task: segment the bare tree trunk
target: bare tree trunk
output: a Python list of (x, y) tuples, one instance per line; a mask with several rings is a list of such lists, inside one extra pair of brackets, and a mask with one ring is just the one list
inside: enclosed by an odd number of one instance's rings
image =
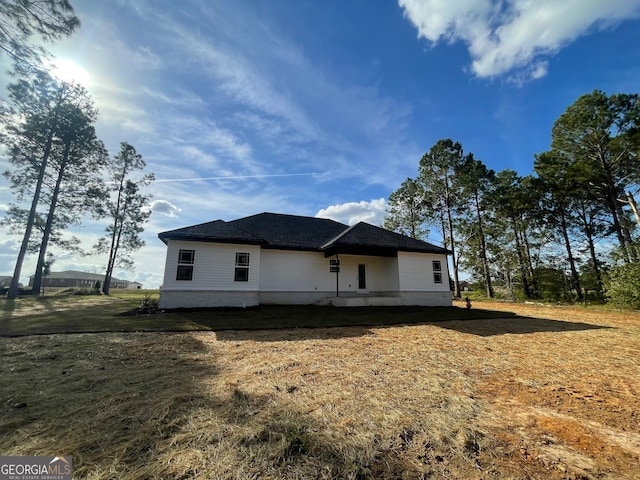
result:
[(595, 242), (593, 237), (593, 233), (589, 216), (585, 207), (585, 201), (581, 200), (579, 213), (582, 224), (583, 222), (584, 233), (586, 237), (591, 260), (596, 278), (600, 295), (604, 295), (604, 289), (601, 274), (595, 249)]
[(576, 267), (574, 258), (572, 252), (570, 240), (568, 235), (566, 218), (564, 210), (561, 206), (559, 209), (562, 233), (564, 239), (573, 280), (577, 293), (579, 301), (583, 301), (584, 299), (578, 273)]
[(526, 259), (526, 263), (530, 277), (530, 290), (531, 296), (536, 298), (539, 297), (540, 292), (538, 280), (534, 270), (532, 258), (531, 253), (530, 243), (527, 236), (526, 227), (522, 228), (522, 235), (525, 255)]
[(491, 280), (491, 276), (487, 256), (486, 239), (485, 237), (479, 200), (477, 193), (476, 192), (475, 198), (476, 212), (477, 212), (481, 251), (480, 251), (483, 270), (487, 295), (488, 298), (494, 298), (494, 293)]
[(616, 202), (616, 212), (620, 221), (620, 225), (625, 242), (625, 249), (628, 255), (631, 262), (638, 262), (638, 256), (631, 235), (629, 225), (628, 227), (629, 222), (623, 210), (620, 202)]
[(626, 193), (627, 197), (627, 201), (631, 207), (632, 210), (638, 227), (640, 227), (640, 213), (639, 215), (637, 204), (634, 197), (631, 193), (632, 192), (628, 192)]
[(514, 232), (516, 247), (516, 251), (521, 277), (522, 284), (523, 288), (526, 298), (531, 298), (531, 293), (527, 271), (525, 264), (525, 261), (523, 257), (522, 244), (521, 246), (520, 236), (514, 219), (512, 219), (512, 227)]
[(57, 201), (68, 158), (69, 152), (71, 146), (71, 142), (69, 139), (65, 145), (64, 155), (61, 163), (53, 193), (41, 244), (35, 273), (33, 282), (32, 291), (40, 293), (42, 281), (42, 272), (45, 261), (45, 257), (49, 239), (53, 223)]
[(103, 283), (102, 290), (105, 295), (109, 295), (111, 279), (117, 256), (117, 246), (120, 245), (120, 239), (122, 232), (122, 222), (123, 214), (121, 211), (122, 195), (128, 168), (127, 162), (125, 162), (119, 184), (118, 189), (118, 193), (116, 203), (116, 210), (114, 214), (114, 222), (112, 232), (111, 244), (109, 252), (109, 257)]

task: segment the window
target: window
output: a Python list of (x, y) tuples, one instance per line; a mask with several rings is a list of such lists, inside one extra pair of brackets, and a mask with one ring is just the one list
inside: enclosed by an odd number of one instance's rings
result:
[(193, 268), (195, 257), (195, 250), (189, 250), (181, 249), (179, 250), (177, 271), (176, 280), (185, 280), (189, 281), (192, 280), (193, 274)]
[(432, 264), (434, 279), (434, 283), (442, 283), (442, 271), (441, 262), (438, 260), (434, 260), (433, 262), (432, 260)]
[(185, 250), (181, 249), (180, 251), (179, 249), (179, 258), (178, 263), (181, 264), (191, 264), (191, 266), (194, 262), (195, 251), (193, 250)]
[(247, 282), (249, 279), (249, 264), (250, 254), (248, 253), (238, 252), (236, 253), (235, 268), (234, 281), (241, 282)]

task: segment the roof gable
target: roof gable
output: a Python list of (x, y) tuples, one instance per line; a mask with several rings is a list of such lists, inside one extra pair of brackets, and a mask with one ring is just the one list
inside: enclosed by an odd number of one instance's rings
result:
[(394, 254), (398, 251), (406, 251), (415, 252), (448, 254), (448, 250), (417, 239), (416, 239), (363, 222), (360, 222), (347, 229), (324, 245), (323, 249), (328, 251), (353, 250), (357, 248), (364, 248), (372, 251), (378, 251), (380, 255), (389, 254)]

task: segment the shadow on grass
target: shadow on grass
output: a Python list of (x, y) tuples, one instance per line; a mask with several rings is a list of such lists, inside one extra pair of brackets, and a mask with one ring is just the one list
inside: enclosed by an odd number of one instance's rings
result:
[[(0, 340), (0, 349), (7, 372), (0, 380), (0, 450), (6, 455), (51, 455), (51, 449), (73, 457), (74, 478), (118, 478), (128, 480), (143, 478), (357, 478), (398, 478), (397, 471), (382, 475), (388, 467), (385, 461), (373, 466), (380, 452), (374, 436), (341, 446), (324, 423), (292, 406), (287, 398), (294, 390), (259, 394), (221, 380), (216, 351), (192, 334), (115, 334), (36, 337)], [(411, 465), (403, 466), (403, 471), (411, 471)], [(374, 466), (378, 474), (371, 473)]]
[(18, 455), (49, 455), (52, 448), (73, 456), (74, 478), (107, 478), (124, 478), (133, 471), (139, 473), (127, 478), (149, 478), (158, 477), (146, 468), (157, 468), (156, 458), (170, 456), (173, 449), (172, 441), (189, 423), (192, 414), (199, 409), (219, 404), (219, 400), (203, 393), (201, 384), (218, 373), (215, 362), (198, 361), (209, 349), (192, 335), (168, 335), (162, 340), (156, 335), (128, 335), (108, 334), (38, 337), (4, 340), (0, 344), (6, 370), (0, 384), (0, 451)]
[(470, 334), (481, 336), (491, 336), (509, 334), (527, 334), (543, 332), (564, 332), (589, 330), (610, 329), (612, 327), (576, 322), (528, 317), (514, 315), (512, 318), (507, 317), (466, 320), (459, 320), (439, 322), (435, 322), (432, 324), (442, 328), (457, 331), (461, 333)]
[(305, 338), (323, 339), (360, 336), (370, 334), (370, 329), (401, 325), (432, 325), (465, 333), (483, 336), (507, 334), (523, 334), (539, 332), (556, 332), (610, 328), (597, 325), (567, 321), (522, 317), (510, 312), (452, 307), (370, 307), (344, 308), (309, 306), (267, 306), (251, 309), (220, 309), (174, 310), (156, 314), (126, 315), (136, 303), (121, 301), (102, 305), (86, 306), (60, 311), (48, 311), (18, 318), (10, 318), (0, 322), (0, 336), (17, 336), (62, 333), (140, 332), (215, 331), (219, 339), (277, 341)]
[(482, 336), (490, 336), (508, 334), (527, 334), (539, 332), (562, 332), (611, 328), (587, 323), (517, 316), (517, 313), (479, 309), (465, 309), (454, 307), (369, 307), (351, 308), (279, 306), (270, 306), (250, 311), (195, 311), (182, 314), (204, 329), (215, 331), (218, 339), (225, 341), (243, 340), (266, 341), (281, 341), (305, 339), (326, 339), (370, 335), (371, 329), (405, 325), (431, 325), (464, 333)]
[(432, 320), (390, 323), (365, 326), (337, 327), (322, 328), (312, 327), (305, 327), (293, 329), (266, 329), (222, 330), (216, 331), (217, 339), (223, 341), (239, 341), (244, 340), (272, 342), (280, 341), (318, 339), (320, 340), (369, 335), (374, 328), (386, 328), (402, 325), (429, 325), (468, 334), (486, 337), (508, 334), (529, 334), (541, 332), (564, 332), (606, 329), (613, 328), (604, 326), (576, 322), (516, 316), (509, 318), (502, 317), (495, 318), (437, 321)]

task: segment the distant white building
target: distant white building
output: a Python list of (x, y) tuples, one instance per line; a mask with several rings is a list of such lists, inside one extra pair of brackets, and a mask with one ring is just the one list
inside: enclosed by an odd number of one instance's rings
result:
[[(60, 288), (67, 287), (73, 287), (93, 289), (98, 281), (101, 287), (104, 280), (104, 274), (98, 274), (69, 270), (60, 272), (52, 272), (44, 278), (42, 283), (44, 287)], [(110, 287), (111, 289), (130, 290), (142, 289), (143, 285), (141, 283), (122, 280), (112, 277)], [(29, 287), (33, 287), (33, 280), (34, 276), (30, 276)]]

